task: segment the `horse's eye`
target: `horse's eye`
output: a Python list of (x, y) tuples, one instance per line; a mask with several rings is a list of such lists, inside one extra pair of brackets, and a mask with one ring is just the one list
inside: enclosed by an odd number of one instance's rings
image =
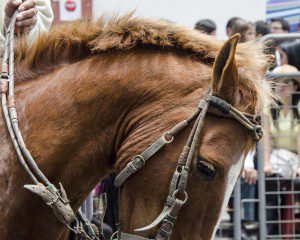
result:
[(208, 181), (212, 181), (216, 174), (216, 171), (213, 165), (204, 160), (202, 157), (198, 156), (197, 159), (197, 164), (198, 170), (201, 176), (202, 176)]

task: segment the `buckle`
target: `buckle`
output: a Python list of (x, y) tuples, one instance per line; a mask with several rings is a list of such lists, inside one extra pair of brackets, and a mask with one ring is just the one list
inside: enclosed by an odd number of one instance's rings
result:
[(165, 236), (171, 236), (172, 234), (172, 230), (174, 226), (174, 223), (169, 220), (165, 218), (163, 221), (163, 222), (159, 230), (160, 230), (160, 233)]
[(144, 158), (140, 155), (136, 155), (129, 164), (132, 168), (136, 171), (140, 169), (144, 166), (146, 162)]

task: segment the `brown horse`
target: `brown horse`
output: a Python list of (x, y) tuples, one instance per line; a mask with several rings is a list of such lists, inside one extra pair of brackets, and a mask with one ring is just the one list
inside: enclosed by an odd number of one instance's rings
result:
[[(21, 41), (16, 51), (16, 93), (20, 127), (29, 149), (41, 169), (54, 184), (63, 183), (73, 208), (77, 209), (96, 184), (112, 169), (119, 171), (126, 166), (133, 156), (141, 152), (174, 125), (189, 116), (195, 109), (199, 101), (212, 84), (216, 94), (243, 112), (258, 114), (263, 102), (269, 98), (269, 91), (261, 81), (268, 62), (261, 46), (253, 43), (237, 44), (238, 36), (231, 38), (224, 44), (211, 37), (166, 22), (140, 19), (126, 16), (106, 22), (103, 18), (97, 22), (79, 22), (55, 27), (50, 32), (43, 35), (29, 48)], [(234, 185), (242, 169), (245, 156), (254, 143), (252, 135), (237, 121), (208, 114), (205, 119), (198, 155), (194, 160), (187, 186), (189, 199), (178, 216), (178, 220), (171, 239), (210, 239), (214, 235), (221, 211), (225, 208)], [(1, 239), (51, 240), (62, 239), (67, 230), (54, 216), (51, 210), (36, 196), (24, 189), (22, 185), (32, 183), (20, 165), (1, 114), (0, 121), (0, 226)], [(144, 168), (129, 178), (122, 190), (120, 217), (123, 221), (126, 233), (149, 224), (158, 214), (164, 204), (172, 174), (176, 166), (177, 159), (192, 128), (187, 127), (173, 142), (148, 161)], [(198, 167), (199, 158), (215, 167), (215, 176), (208, 181)], [(142, 236), (154, 237), (155, 231), (151, 230)], [(220, 48), (223, 53), (218, 55)]]

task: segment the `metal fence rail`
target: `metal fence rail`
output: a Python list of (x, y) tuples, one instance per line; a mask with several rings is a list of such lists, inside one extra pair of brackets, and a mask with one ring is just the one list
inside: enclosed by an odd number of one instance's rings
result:
[[(233, 214), (230, 214), (231, 218), (229, 220), (221, 222), (220, 226), (215, 239), (241, 239), (252, 240), (259, 239), (263, 240), (268, 239), (286, 239), (290, 240), (295, 239), (300, 239), (300, 179), (292, 176), (288, 176), (275, 175), (268, 177), (265, 176), (264, 167), (264, 151), (263, 142), (260, 142), (257, 146), (257, 167), (258, 173), (257, 194), (257, 199), (241, 199), (241, 181), (239, 180), (235, 187), (233, 196), (232, 197)], [(248, 238), (244, 236), (245, 229), (244, 222), (244, 216), (245, 204), (252, 202), (256, 204), (255, 211), (258, 228), (254, 230), (254, 234)], [(281, 41), (288, 40), (300, 39), (300, 33), (294, 33), (290, 34), (271, 34), (264, 36), (260, 42), (264, 42), (272, 40), (277, 40)], [(266, 75), (266, 79), (279, 80), (283, 78), (300, 78), (300, 70), (296, 73), (288, 74), (275, 74), (269, 71)], [(287, 136), (283, 134), (276, 136), (279, 138)], [(225, 232), (223, 223), (227, 227)], [(256, 225), (255, 221), (252, 225)], [(290, 106), (291, 108), (296, 106)]]

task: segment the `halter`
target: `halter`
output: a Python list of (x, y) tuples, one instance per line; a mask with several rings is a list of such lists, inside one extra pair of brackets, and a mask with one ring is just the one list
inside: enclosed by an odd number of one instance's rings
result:
[(19, 128), (17, 112), (15, 101), (14, 88), (14, 35), (17, 10), (13, 16), (7, 30), (4, 53), (1, 71), (1, 87), (2, 107), (8, 130), (21, 165), (35, 184), (33, 185), (24, 185), (25, 188), (41, 197), (46, 204), (51, 207), (57, 219), (73, 232), (79, 239), (99, 240), (96, 236), (91, 224), (81, 210), (80, 210), (75, 214), (72, 209), (66, 193), (61, 183), (59, 189), (54, 186), (47, 178), (39, 168), (28, 150), (26, 146)]
[[(162, 211), (156, 219), (152, 223), (145, 227), (133, 230), (136, 232), (142, 232), (147, 231), (161, 224), (156, 234), (155, 240), (169, 240), (179, 212), (188, 199), (188, 195), (186, 191), (186, 186), (190, 168), (196, 152), (199, 141), (201, 131), (207, 112), (217, 116), (236, 119), (239, 122), (249, 130), (253, 132), (255, 141), (259, 141), (263, 135), (262, 127), (257, 123), (257, 119), (255, 116), (241, 112), (220, 98), (209, 93), (201, 100), (196, 111), (191, 116), (177, 124), (171, 130), (166, 132), (154, 143), (140, 154), (135, 156), (118, 175), (115, 180), (115, 187), (120, 188), (129, 177), (140, 169), (146, 164), (147, 160), (157, 153), (162, 148), (173, 141), (176, 135), (188, 126), (190, 122), (196, 119), (186, 144), (183, 149), (179, 157), (177, 166), (172, 178), (169, 189), (169, 193), (165, 204)], [(127, 233), (122, 233), (121, 224), (118, 225), (118, 231), (113, 235), (117, 235), (116, 240), (154, 240)]]

